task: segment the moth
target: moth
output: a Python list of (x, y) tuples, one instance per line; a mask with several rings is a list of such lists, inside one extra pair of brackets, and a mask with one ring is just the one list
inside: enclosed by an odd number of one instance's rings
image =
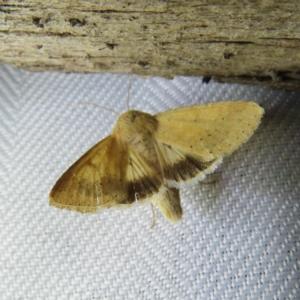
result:
[(111, 134), (99, 142), (89, 150), (70, 167), (56, 182), (50, 193), (50, 205), (84, 213), (94, 213), (99, 210), (114, 207), (130, 207), (134, 202), (155, 204), (166, 219), (172, 222), (178, 221), (182, 218), (183, 212), (180, 201), (179, 188), (203, 180), (207, 174), (212, 173), (221, 163), (223, 158), (237, 149), (250, 138), (260, 123), (264, 110), (257, 104), (253, 102), (232, 101), (205, 104), (173, 109), (153, 115), (135, 110), (130, 110), (120, 115)]

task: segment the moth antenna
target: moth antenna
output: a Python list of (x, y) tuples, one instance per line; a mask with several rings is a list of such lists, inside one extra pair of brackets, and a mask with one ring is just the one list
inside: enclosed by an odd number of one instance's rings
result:
[(74, 104), (70, 107), (75, 107), (75, 106), (83, 104), (87, 104), (102, 108), (112, 112), (118, 115), (119, 117), (120, 115), (121, 114), (116, 111), (110, 108), (94, 103), (90, 102), (78, 102)]
[(129, 111), (129, 102), (130, 92), (132, 81), (133, 74), (131, 74), (129, 84), (127, 98), (126, 103), (127, 107), (127, 111)]

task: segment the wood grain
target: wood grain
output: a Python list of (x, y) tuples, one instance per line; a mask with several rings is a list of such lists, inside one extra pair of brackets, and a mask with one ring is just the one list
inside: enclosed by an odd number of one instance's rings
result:
[(50, 71), (91, 73), (100, 72), (123, 73), (133, 73), (146, 76), (156, 75), (171, 78), (177, 75), (213, 77), (216, 81), (259, 84), (276, 88), (293, 89), (300, 89), (300, 5), (298, 0), (275, 1), (265, 0), (231, 1), (192, 1), (94, 1), (90, 0), (72, 1), (7, 1), (0, 1), (0, 62), (7, 63), (32, 71)]

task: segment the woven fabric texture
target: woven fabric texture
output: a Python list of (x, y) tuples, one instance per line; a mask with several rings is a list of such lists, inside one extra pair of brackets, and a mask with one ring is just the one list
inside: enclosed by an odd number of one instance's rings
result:
[(197, 184), (181, 191), (184, 220), (175, 224), (168, 223), (156, 209), (156, 226), (151, 230), (152, 215), (150, 206), (135, 205), (125, 210), (111, 209), (84, 215), (48, 206), (48, 192), (65, 169), (93, 145), (111, 132), (117, 118), (112, 112), (88, 105), (71, 106), (79, 101), (90, 101), (122, 112), (126, 110), (129, 75), (95, 74), (89, 75), (49, 73), (31, 73), (0, 64), (0, 299), (7, 299), (299, 299), (300, 291), (300, 151), (300, 93), (270, 90), (262, 87), (209, 83), (202, 83), (202, 78), (177, 77), (172, 80), (157, 78), (143, 79), (134, 75), (130, 92), (130, 107), (152, 113), (186, 105), (237, 99), (255, 101), (265, 108), (266, 112), (261, 124), (253, 136), (244, 146), (227, 158), (214, 174), (207, 178), (212, 184)]

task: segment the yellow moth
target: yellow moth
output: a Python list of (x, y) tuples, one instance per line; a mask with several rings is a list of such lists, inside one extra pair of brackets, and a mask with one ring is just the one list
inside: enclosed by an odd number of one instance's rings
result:
[(78, 160), (58, 179), (50, 193), (50, 205), (77, 211), (83, 213), (94, 213), (101, 209), (131, 206), (134, 202), (155, 204), (168, 220), (174, 222), (181, 219), (183, 213), (180, 201), (179, 188), (188, 184), (203, 180), (207, 174), (211, 173), (221, 164), (223, 157), (229, 155), (249, 139), (260, 123), (264, 111), (257, 103), (237, 101), (239, 102), (222, 102), (191, 106), (170, 110), (153, 115), (135, 110), (130, 110), (120, 115), (111, 135), (105, 138), (94, 146)]

